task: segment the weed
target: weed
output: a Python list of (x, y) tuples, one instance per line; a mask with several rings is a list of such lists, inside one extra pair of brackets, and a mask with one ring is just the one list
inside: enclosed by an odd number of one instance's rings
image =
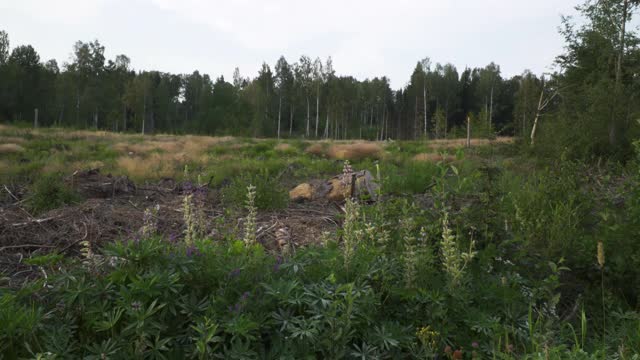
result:
[(64, 183), (61, 176), (56, 174), (50, 174), (39, 177), (30, 188), (30, 194), (27, 201), (28, 207), (33, 213), (38, 214), (67, 205), (79, 202), (81, 200), (80, 196), (76, 193)]
[(244, 242), (246, 246), (250, 247), (256, 244), (257, 228), (256, 223), (257, 213), (257, 209), (255, 204), (256, 196), (256, 187), (250, 184), (247, 188), (246, 203), (247, 215), (245, 219), (244, 234)]

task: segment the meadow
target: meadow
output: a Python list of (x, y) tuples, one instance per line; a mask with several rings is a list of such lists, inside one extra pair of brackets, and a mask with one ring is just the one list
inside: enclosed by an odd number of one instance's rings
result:
[[(184, 358), (277, 359), (640, 359), (640, 247), (636, 246), (640, 228), (640, 157), (624, 163), (603, 160), (590, 162), (567, 160), (562, 154), (545, 158), (531, 156), (515, 138), (473, 139), (469, 148), (463, 139), (412, 141), (315, 141), (167, 135), (142, 135), (0, 126), (0, 358), (68, 359)], [(375, 196), (348, 196), (342, 201), (291, 201), (288, 192), (299, 184), (368, 169), (378, 185)]]

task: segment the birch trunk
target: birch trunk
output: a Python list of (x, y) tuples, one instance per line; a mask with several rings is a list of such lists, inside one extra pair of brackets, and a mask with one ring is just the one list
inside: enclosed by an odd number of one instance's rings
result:
[(468, 149), (471, 145), (471, 135), (470, 122), (470, 118), (471, 117), (467, 116), (467, 133), (466, 146)]
[(423, 87), (423, 101), (424, 121), (424, 136), (426, 140), (427, 138), (427, 133), (428, 129), (427, 124), (427, 101), (426, 94), (427, 96), (426, 87), (426, 83)]
[(493, 96), (494, 88), (492, 85), (490, 95), (490, 99), (489, 118), (489, 128), (491, 132), (492, 126), (492, 121), (493, 103)]
[(292, 134), (293, 118), (293, 105), (290, 105), (290, 111), (289, 132), (289, 136), (290, 138)]
[(325, 126), (323, 137), (326, 139), (328, 138), (329, 132), (329, 113), (327, 110)]
[(278, 115), (277, 134), (277, 139), (280, 139), (280, 133), (281, 119), (282, 101), (282, 96), (280, 93), (279, 100), (279, 108)]
[(146, 113), (146, 88), (145, 90), (143, 100), (143, 108), (142, 127), (142, 135), (146, 134), (145, 133), (145, 129)]
[(307, 138), (309, 137), (310, 133), (310, 104), (309, 97), (308, 95), (306, 99), (307, 101), (307, 113), (306, 130), (305, 134)]
[(320, 97), (319, 90), (319, 86), (317, 87), (316, 106), (316, 113), (315, 132), (315, 136), (317, 139), (318, 135), (319, 117), (319, 95)]
[(610, 124), (609, 127), (609, 143), (613, 146), (617, 144), (618, 140), (618, 124), (616, 111), (617, 105), (617, 99), (620, 95), (621, 69), (625, 48), (626, 24), (628, 17), (629, 0), (624, 0), (622, 21), (620, 35), (620, 47), (618, 53), (616, 64), (615, 85), (615, 91), (612, 103)]
[(541, 112), (543, 107), (544, 85), (543, 86), (540, 95), (537, 109), (532, 128), (530, 136), (530, 145), (534, 147), (535, 140), (535, 136), (540, 113)]

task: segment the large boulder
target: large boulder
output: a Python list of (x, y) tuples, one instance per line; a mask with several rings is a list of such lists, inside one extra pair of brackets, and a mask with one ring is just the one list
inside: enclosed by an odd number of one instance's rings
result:
[(366, 170), (359, 171), (347, 174), (343, 174), (335, 176), (326, 181), (314, 181), (307, 183), (303, 183), (297, 186), (288, 193), (292, 201), (304, 201), (325, 200), (335, 202), (341, 202), (350, 197), (361, 198), (365, 197), (375, 201), (378, 195), (379, 185), (370, 172)]

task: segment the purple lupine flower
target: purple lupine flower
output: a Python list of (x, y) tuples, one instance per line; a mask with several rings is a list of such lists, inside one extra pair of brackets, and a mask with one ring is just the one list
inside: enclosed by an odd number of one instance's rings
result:
[(471, 344), (472, 347), (477, 349), (479, 347), (479, 343), (475, 341)]
[(229, 277), (233, 278), (239, 276), (241, 272), (241, 270), (240, 268), (236, 268), (229, 272)]
[(240, 312), (241, 307), (239, 303), (237, 303), (232, 306), (229, 306), (228, 308), (230, 313), (236, 313)]
[(202, 186), (195, 189), (195, 195), (201, 198), (205, 199), (208, 192), (208, 190), (206, 186)]
[(273, 271), (275, 272), (279, 271), (281, 264), (284, 262), (282, 257), (281, 256), (277, 256), (276, 261), (275, 265), (274, 263)]
[(189, 257), (196, 256), (200, 256), (201, 254), (198, 248), (194, 246), (191, 246), (186, 249), (186, 256)]
[(140, 301), (135, 301), (131, 303), (131, 306), (134, 311), (139, 311), (142, 307), (142, 305)]
[(185, 181), (182, 186), (183, 190), (189, 192), (187, 191), (191, 191), (193, 189), (193, 185), (191, 181)]
[(250, 294), (247, 290), (246, 292), (243, 293), (241, 297), (241, 301), (245, 301), (249, 298)]
[(178, 238), (177, 234), (173, 233), (172, 232), (169, 236), (169, 239), (168, 239), (170, 243), (175, 243), (177, 242), (177, 238)]

